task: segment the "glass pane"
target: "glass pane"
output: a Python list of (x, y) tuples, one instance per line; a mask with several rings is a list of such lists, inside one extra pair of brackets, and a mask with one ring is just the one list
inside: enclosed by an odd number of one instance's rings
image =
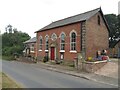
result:
[(65, 44), (61, 44), (61, 50), (65, 50)]
[(63, 33), (61, 36), (61, 40), (64, 40), (65, 39), (65, 35)]
[(42, 45), (40, 45), (40, 50), (42, 50)]
[(42, 44), (42, 39), (40, 39), (40, 44)]
[(48, 50), (48, 43), (46, 46), (46, 50)]
[(76, 44), (75, 42), (73, 46), (74, 50), (76, 50)]

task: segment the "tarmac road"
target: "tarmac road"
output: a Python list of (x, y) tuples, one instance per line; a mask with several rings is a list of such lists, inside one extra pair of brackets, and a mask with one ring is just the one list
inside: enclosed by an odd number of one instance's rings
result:
[(115, 88), (117, 87), (106, 84), (96, 82), (82, 78), (77, 77), (56, 72), (43, 69), (36, 67), (34, 66), (36, 65), (33, 65), (25, 63), (15, 61), (9, 62), (11, 61), (6, 61), (2, 60), (2, 71), (12, 78), (13, 79), (19, 84), (22, 85), (22, 88)]

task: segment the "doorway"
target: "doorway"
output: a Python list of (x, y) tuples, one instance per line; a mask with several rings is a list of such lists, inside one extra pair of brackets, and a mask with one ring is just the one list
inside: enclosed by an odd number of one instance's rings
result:
[(51, 55), (50, 53), (51, 60), (54, 60), (55, 58), (55, 48), (53, 47), (51, 47)]

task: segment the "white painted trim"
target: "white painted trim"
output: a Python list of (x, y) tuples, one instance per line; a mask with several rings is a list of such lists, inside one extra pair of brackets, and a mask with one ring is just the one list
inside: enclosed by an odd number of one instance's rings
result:
[(56, 47), (55, 50), (55, 61), (56, 59), (56, 53), (57, 55), (56, 51)]
[(41, 51), (43, 50), (38, 50)]
[(97, 61), (93, 62), (85, 61), (85, 63), (99, 63), (104, 62), (108, 62), (108, 60), (104, 60), (102, 61)]
[(48, 52), (48, 50), (45, 50), (45, 52)]
[(29, 52), (34, 53), (36, 51), (31, 51)]
[[(48, 49), (49, 47), (49, 36), (47, 34), (45, 37), (45, 50), (46, 48), (46, 44), (47, 46), (46, 41), (47, 36), (48, 38)], [(48, 52), (47, 50), (46, 52)]]
[[(57, 39), (58, 37), (57, 36), (54, 32), (51, 36), (51, 39), (53, 41), (58, 40)], [(55, 40), (52, 38), (53, 36), (54, 34), (56, 38), (55, 39)]]
[(49, 53), (48, 53), (49, 55), (49, 59), (51, 59), (51, 54), (50, 56), (51, 52), (51, 46), (49, 49)]
[(39, 38), (39, 40), (44, 38), (40, 35)]
[(26, 50), (23, 50), (23, 52), (26, 52)]
[(70, 53), (77, 53), (77, 51), (75, 50), (71, 50)]
[[(59, 38), (60, 36), (60, 44), (59, 42), (60, 46), (60, 50), (61, 48), (61, 35), (64, 34), (66, 38), (66, 34), (63, 32), (61, 32)], [(64, 44), (65, 44), (65, 43), (64, 42)]]
[(48, 37), (49, 40), (49, 35), (48, 34), (44, 36), (46, 37), (44, 38)]
[(65, 52), (65, 50), (61, 50), (58, 52)]
[(71, 38), (71, 33), (73, 33), (73, 31), (76, 35), (77, 37), (77, 33), (76, 30), (73, 29), (70, 33), (69, 35)]
[[(75, 51), (76, 50), (71, 50), (71, 34), (74, 32), (76, 35), (76, 45), (77, 45), (77, 32), (74, 30), (72, 30), (69, 35), (70, 35), (70, 48), (71, 52)], [(76, 46), (76, 47), (77, 47), (77, 46)]]
[[(39, 39), (39, 43), (38, 41), (39, 45), (39, 48), (38, 46), (39, 50), (39, 51), (43, 51), (40, 49), (40, 45), (42, 45), (43, 48), (43, 38), (40, 34)], [(42, 40), (42, 43), (40, 43), (40, 40)]]
[(65, 36), (66, 38), (66, 36), (65, 32), (61, 32), (59, 36), (60, 39), (61, 37), (61, 35), (64, 34)]

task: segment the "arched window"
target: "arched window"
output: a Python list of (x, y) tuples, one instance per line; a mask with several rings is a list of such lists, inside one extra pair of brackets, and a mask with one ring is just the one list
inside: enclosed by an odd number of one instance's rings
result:
[(51, 38), (54, 42), (57, 38), (57, 36), (54, 32), (51, 37)]
[(60, 37), (60, 50), (65, 50), (65, 34), (63, 32)]
[(73, 32), (72, 31), (71, 35), (70, 45), (71, 47), (70, 46), (71, 50), (76, 50), (76, 34), (77, 33)]
[(47, 35), (45, 38), (45, 50), (48, 50), (49, 48), (49, 37)]
[(40, 41), (39, 46), (39, 50), (42, 50), (42, 36), (40, 36)]
[(100, 16), (98, 14), (98, 25), (100, 25)]

